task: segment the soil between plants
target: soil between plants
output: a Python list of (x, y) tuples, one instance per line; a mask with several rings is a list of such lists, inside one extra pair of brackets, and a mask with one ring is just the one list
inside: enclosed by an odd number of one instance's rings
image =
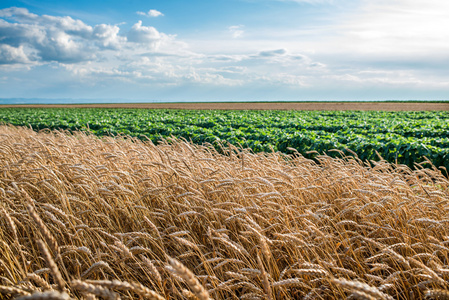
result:
[(227, 102), (220, 103), (214, 102), (209, 102), (205, 103), (122, 103), (100, 104), (60, 104), (0, 105), (0, 108), (11, 108), (15, 107), (34, 108), (130, 108), (153, 109), (180, 109), (203, 110), (338, 110), (343, 111), (347, 110), (368, 111), (449, 111), (449, 103), (402, 102), (305, 102), (239, 102), (235, 103)]

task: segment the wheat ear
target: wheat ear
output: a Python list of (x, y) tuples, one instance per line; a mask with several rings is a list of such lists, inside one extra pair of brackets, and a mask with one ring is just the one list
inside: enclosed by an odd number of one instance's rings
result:
[(171, 258), (169, 258), (169, 262), (175, 273), (185, 281), (189, 286), (198, 299), (202, 300), (206, 300), (210, 299), (209, 294), (206, 289), (202, 286), (198, 280), (192, 272), (180, 262), (178, 260)]
[(449, 299), (449, 290), (435, 289), (434, 290), (430, 290), (426, 291), (424, 295), (426, 299), (439, 299), (444, 300)]
[(103, 269), (103, 268), (108, 270), (112, 273), (113, 271), (107, 262), (102, 261), (98, 261), (90, 266), (88, 269), (81, 274), (81, 278), (85, 278), (91, 274), (91, 273), (97, 269)]
[(198, 300), (198, 297), (194, 296), (196, 295), (194, 294), (190, 291), (186, 289), (183, 289), (182, 291), (182, 295), (189, 300)]
[(343, 278), (338, 279), (332, 278), (331, 282), (342, 287), (356, 292), (359, 291), (363, 293), (378, 299), (387, 300), (393, 300), (393, 297), (390, 296), (380, 291), (376, 288), (369, 285), (365, 283), (354, 281), (347, 280)]
[(55, 291), (48, 291), (44, 292), (40, 292), (34, 293), (32, 295), (17, 297), (19, 298), (15, 298), (15, 300), (67, 300), (71, 299), (69, 295), (66, 293), (62, 293)]
[(139, 283), (133, 282), (130, 283), (128, 282), (116, 280), (108, 281), (110, 280), (86, 280), (85, 283), (89, 284), (98, 285), (110, 289), (129, 291), (134, 291), (135, 293), (145, 297), (151, 300), (164, 300), (164, 298), (155, 292), (146, 287)]
[(56, 257), (60, 256), (59, 255), (59, 247), (57, 242), (55, 238), (48, 229), (44, 222), (43, 221), (39, 216), (35, 210), (33, 204), (32, 206), (33, 201), (29, 195), (25, 192), (23, 192), (23, 194), (27, 200), (28, 201), (27, 208), (28, 211), (33, 220), (39, 229), (45, 240), (51, 249), (51, 250)]
[(49, 283), (44, 279), (40, 276), (34, 273), (29, 273), (25, 279), (26, 280), (31, 280), (39, 286), (45, 290), (51, 290), (53, 289)]
[(19, 295), (26, 295), (24, 296), (30, 295), (30, 293), (26, 291), (16, 287), (10, 286), (6, 286), (0, 285), (0, 294), (4, 294)]
[(65, 284), (65, 283), (59, 270), (56, 264), (47, 248), (42, 240), (37, 240), (36, 242), (39, 248), (39, 249), (43, 256), (48, 268), (49, 268), (51, 272), (58, 287), (58, 290), (62, 292), (64, 290)]
[(101, 297), (105, 299), (113, 300), (117, 300), (120, 299), (118, 295), (114, 292), (109, 290), (109, 289), (98, 286), (91, 284), (86, 283), (79, 280), (73, 280), (70, 285), (73, 289), (78, 290), (84, 293), (93, 294)]
[(1, 210), (2, 214), (4, 215), (8, 225), (10, 229), (13, 236), (14, 240), (18, 242), (18, 238), (16, 225), (15, 224), (13, 220), (10, 215), (6, 209), (2, 207)]
[(157, 281), (160, 286), (162, 286), (162, 279), (160, 274), (156, 267), (152, 262), (150, 262), (152, 261), (143, 255), (138, 256), (140, 257), (143, 262), (148, 268)]

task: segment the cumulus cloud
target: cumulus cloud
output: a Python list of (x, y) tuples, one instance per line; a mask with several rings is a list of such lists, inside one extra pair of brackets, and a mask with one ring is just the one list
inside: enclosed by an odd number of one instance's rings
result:
[[(138, 44), (142, 51), (153, 51), (166, 41), (171, 42), (175, 36), (169, 36), (159, 32), (156, 28), (149, 26), (143, 26), (141, 21), (137, 22), (127, 33), (121, 33), (119, 25), (98, 24), (93, 26), (87, 25), (83, 21), (67, 16), (36, 15), (23, 8), (12, 7), (0, 10), (0, 35), (1, 57), (0, 64), (23, 64), (33, 62), (46, 63), (50, 62), (69, 63), (76, 63), (93, 61), (107, 55), (107, 50), (118, 51), (125, 49), (136, 49), (129, 43)], [(161, 13), (150, 9), (149, 15), (158, 15)]]
[(23, 46), (15, 47), (9, 46), (11, 45), (0, 44), (0, 64), (26, 64), (30, 63), (30, 60), (29, 60), (27, 55), (25, 54)]
[(119, 49), (121, 45), (125, 44), (125, 38), (119, 35), (120, 28), (118, 26), (114, 25), (99, 24), (94, 27), (92, 34), (93, 40), (97, 41), (99, 45), (105, 48), (110, 49)]
[(133, 25), (131, 29), (128, 33), (127, 35), (128, 41), (136, 43), (146, 43), (151, 44), (161, 39), (161, 35), (156, 28), (155, 28), (151, 26), (142, 26), (142, 21), (138, 21), (137, 23)]
[(138, 11), (137, 14), (148, 17), (155, 17), (164, 16), (164, 14), (163, 13), (159, 11), (154, 9), (150, 9), (148, 12), (144, 12)]
[[(76, 62), (90, 59), (92, 55), (89, 49), (89, 45), (82, 42), (79, 37), (52, 26), (46, 27), (35, 24), (24, 24), (10, 23), (3, 21), (0, 24), (0, 45), (15, 47), (15, 48), (26, 47), (32, 49), (37, 53), (37, 58), (43, 61), (47, 61)], [(36, 57), (27, 57), (27, 60), (34, 60)]]
[(21, 51), (21, 59), (15, 62), (34, 61), (48, 62), (52, 61), (68, 63), (72, 63), (90, 60), (95, 57), (95, 51), (97, 44), (105, 47), (113, 45), (117, 42), (113, 40), (119, 40), (117, 28), (109, 28), (109, 35), (107, 32), (108, 25), (97, 27), (95, 29), (79, 20), (75, 20), (69, 16), (63, 17), (58, 17), (45, 15), (41, 16), (28, 12), (26, 9), (14, 7), (0, 10), (0, 17), (5, 18), (0, 20), (0, 44), (5, 50), (9, 46), (21, 49), (25, 47), (30, 49), (29, 54)]

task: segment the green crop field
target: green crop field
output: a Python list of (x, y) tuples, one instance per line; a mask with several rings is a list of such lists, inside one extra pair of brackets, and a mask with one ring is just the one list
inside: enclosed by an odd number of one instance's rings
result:
[(198, 144), (209, 143), (217, 147), (228, 143), (250, 149), (255, 152), (268, 151), (279, 151), (291, 154), (293, 149), (310, 158), (317, 154), (326, 153), (332, 156), (342, 155), (332, 149), (342, 150), (347, 155), (354, 151), (361, 160), (380, 160), (378, 155), (390, 162), (395, 162), (413, 167), (428, 158), (435, 166), (449, 168), (449, 112), (375, 112), (345, 111), (224, 111), (116, 109), (48, 109), (0, 108), (0, 123), (31, 127), (36, 130), (49, 128), (54, 129), (90, 131), (97, 135), (127, 135), (151, 140), (156, 143), (162, 139), (173, 136), (184, 138)]

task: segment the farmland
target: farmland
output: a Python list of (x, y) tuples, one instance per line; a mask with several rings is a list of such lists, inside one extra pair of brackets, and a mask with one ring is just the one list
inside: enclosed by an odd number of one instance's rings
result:
[(335, 157), (342, 154), (333, 150), (344, 151), (345, 155), (355, 153), (363, 161), (372, 160), (379, 161), (379, 156), (388, 161), (406, 165), (413, 168), (415, 164), (426, 161), (425, 156), (437, 167), (449, 168), (449, 111), (392, 112), (380, 111), (266, 111), (166, 110), (74, 108), (70, 109), (46, 109), (2, 108), (0, 112), (0, 122), (23, 126), (31, 126), (34, 130), (47, 129), (56, 129), (89, 131), (99, 136), (110, 135), (126, 135), (150, 140), (155, 143), (171, 136), (180, 137), (197, 144), (210, 143), (218, 149), (228, 143), (257, 152), (279, 151), (289, 154), (297, 151), (309, 159), (324, 152)]
[(449, 299), (449, 181), (447, 176), (449, 143), (449, 112), (313, 111), (273, 111), (101, 109), (94, 108), (48, 109), (1, 108), (0, 116), (0, 136), (0, 299), (201, 299)]
[(214, 147), (173, 140), (155, 145), (150, 141), (120, 137), (101, 137), (79, 132), (70, 134), (4, 126), (0, 126), (0, 299), (43, 299), (346, 299), (447, 299), (449, 268), (449, 180), (436, 169), (414, 169), (381, 161), (371, 166), (351, 157), (333, 158), (322, 154), (311, 160), (297, 154), (287, 155), (280, 152), (256, 153), (231, 146), (218, 152)]

